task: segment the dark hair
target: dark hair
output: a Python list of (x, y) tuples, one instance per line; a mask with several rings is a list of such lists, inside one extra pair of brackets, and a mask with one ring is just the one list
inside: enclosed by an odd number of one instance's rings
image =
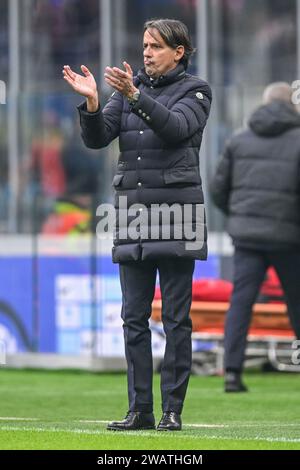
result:
[(190, 57), (196, 50), (192, 47), (191, 40), (189, 34), (188, 29), (185, 24), (178, 20), (172, 19), (153, 19), (145, 22), (144, 27), (144, 32), (150, 28), (154, 28), (158, 31), (165, 42), (171, 48), (175, 49), (179, 46), (184, 46), (185, 51), (183, 56), (180, 61), (184, 66), (185, 70), (187, 68), (189, 63)]

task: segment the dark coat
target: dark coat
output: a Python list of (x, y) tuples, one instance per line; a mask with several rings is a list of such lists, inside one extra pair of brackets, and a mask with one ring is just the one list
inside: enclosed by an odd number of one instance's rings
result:
[[(185, 72), (184, 67), (180, 64), (173, 70), (152, 82), (142, 69), (134, 79), (135, 86), (141, 91), (139, 100), (134, 106), (130, 106), (126, 98), (119, 92), (114, 92), (103, 110), (93, 113), (87, 113), (85, 102), (79, 106), (80, 119), (83, 140), (89, 148), (101, 148), (107, 146), (114, 138), (119, 137), (120, 153), (117, 171), (112, 183), (116, 190), (115, 205), (117, 217), (113, 251), (113, 262), (119, 262), (160, 257), (186, 257), (196, 259), (206, 259), (207, 255), (205, 217), (203, 206), (204, 202), (199, 169), (199, 152), (203, 132), (209, 113), (211, 101), (211, 90), (207, 83)], [(201, 235), (197, 249), (186, 249), (186, 240), (182, 228), (182, 223), (175, 224), (171, 217), (169, 221), (161, 220), (157, 223), (158, 237), (151, 237), (146, 227), (145, 219), (141, 219), (139, 239), (132, 240), (126, 233), (129, 224), (136, 215), (130, 218), (125, 208), (120, 210), (120, 196), (126, 196), (128, 207), (134, 204), (144, 205), (144, 214), (150, 217), (159, 210), (152, 205), (161, 203), (185, 205), (190, 204), (193, 210), (187, 223)], [(169, 240), (162, 236), (162, 229), (170, 229)], [(196, 217), (196, 204), (203, 209)], [(125, 210), (127, 221), (122, 221), (119, 215), (123, 215)]]
[(211, 185), (211, 191), (215, 204), (228, 215), (228, 231), (232, 238), (235, 245), (240, 245), (268, 249), (283, 249), (291, 247), (300, 247), (300, 117), (290, 105), (278, 101), (258, 108), (249, 121), (249, 128), (236, 134), (227, 144), (224, 154), (219, 164), (214, 180)]

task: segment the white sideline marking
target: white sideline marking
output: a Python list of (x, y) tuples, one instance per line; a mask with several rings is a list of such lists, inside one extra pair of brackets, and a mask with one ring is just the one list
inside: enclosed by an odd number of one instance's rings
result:
[(111, 421), (103, 420), (78, 420), (79, 423), (87, 423), (102, 424), (107, 424)]
[[(192, 427), (197, 428), (226, 428), (230, 426), (226, 424), (184, 424), (184, 426)], [(81, 419), (77, 422), (82, 423), (88, 423), (101, 424), (105, 424), (109, 423), (109, 421), (105, 421), (98, 419)]]
[[(238, 423), (224, 424), (190, 423), (184, 423), (182, 427), (199, 428), (224, 428), (228, 429), (232, 428), (236, 429), (237, 428), (258, 427), (256, 428), (273, 427), (278, 427), (278, 423), (262, 423), (258, 424), (254, 423)], [(41, 418), (21, 417), (0, 417), (0, 421), (41, 421)], [(107, 424), (112, 420), (72, 420), (76, 423), (97, 424)], [(300, 422), (298, 423), (281, 423), (279, 427), (300, 427)]]
[[(192, 427), (207, 428), (222, 428), (229, 427), (229, 425), (217, 424), (184, 424), (184, 426)], [(106, 424), (110, 422), (111, 421), (101, 420), (78, 420), (78, 422), (83, 423)]]
[[(278, 423), (261, 423), (259, 424), (251, 423), (245, 424), (247, 423), (236, 424), (238, 423), (226, 424), (208, 424), (202, 423), (204, 424), (197, 423), (199, 424), (191, 423), (183, 423), (183, 427), (200, 428), (235, 428), (244, 427), (261, 427), (259, 428), (268, 427), (278, 427)], [(79, 420), (74, 422), (90, 424), (107, 424), (111, 421), (105, 420)], [(294, 423), (280, 424), (281, 427), (300, 427), (300, 422), (298, 423)]]
[(183, 424), (183, 426), (198, 428), (228, 428), (231, 426), (224, 424)]
[[(105, 429), (100, 430), (78, 429), (69, 429), (54, 427), (45, 428), (39, 427), (30, 427), (4, 426), (0, 426), (0, 431), (19, 431), (42, 432), (51, 432), (55, 433), (58, 432), (79, 434), (94, 435), (107, 435), (108, 431)], [(117, 431), (117, 435), (132, 436), (153, 436), (153, 432), (156, 430), (152, 430), (152, 434), (148, 431), (130, 431), (130, 433), (127, 431)], [(182, 434), (180, 437), (182, 439), (192, 439), (199, 440), (199, 436), (191, 436)], [(163, 433), (166, 438), (168, 433)], [(110, 434), (114, 435), (111, 431)]]
[[(217, 427), (218, 428), (239, 428), (256, 427), (260, 428), (269, 427), (277, 427), (278, 429), (279, 424), (277, 423), (262, 423), (258, 424), (252, 423), (244, 423), (238, 424), (240, 423), (222, 424), (187, 424), (183, 423), (183, 426), (190, 427), (200, 428), (203, 427), (209, 428), (209, 427), (213, 428)], [(300, 427), (300, 423), (289, 423), (287, 424), (280, 424), (280, 427)]]
[(30, 418), (14, 417), (0, 417), (0, 421), (37, 421), (40, 419), (36, 418)]
[[(292, 443), (300, 443), (300, 438), (288, 438), (282, 437), (274, 438), (257, 436), (246, 438), (224, 436), (208, 435), (196, 436), (192, 436), (181, 434), (177, 434), (175, 438), (184, 439), (193, 439), (220, 440), (255, 441), (279, 442)], [(96, 435), (107, 434), (107, 430), (98, 430), (76, 429), (66, 429), (55, 427), (44, 428), (40, 427), (22, 427), (24, 428), (13, 426), (0, 426), (0, 431), (19, 431), (42, 432), (59, 432), (92, 435)], [(130, 431), (130, 433), (126, 432), (118, 431), (118, 435), (135, 436), (149, 436), (153, 435), (153, 431), (151, 432), (139, 431)], [(160, 437), (170, 437), (170, 434), (166, 433), (160, 433)]]

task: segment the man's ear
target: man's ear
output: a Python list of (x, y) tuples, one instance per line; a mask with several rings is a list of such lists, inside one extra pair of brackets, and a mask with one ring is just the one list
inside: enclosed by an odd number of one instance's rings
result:
[(179, 62), (183, 56), (185, 51), (184, 46), (180, 45), (179, 47), (178, 45), (175, 51), (175, 56), (174, 58), (176, 62)]

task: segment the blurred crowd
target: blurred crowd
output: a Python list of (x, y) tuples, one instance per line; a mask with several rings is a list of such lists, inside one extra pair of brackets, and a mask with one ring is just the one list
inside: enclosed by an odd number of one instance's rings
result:
[[(55, 200), (77, 190), (87, 193), (87, 181), (98, 173), (98, 189), (94, 180), (89, 183), (90, 194), (98, 191), (98, 199), (107, 200), (111, 197), (109, 186), (101, 184), (101, 178), (108, 179), (113, 174), (117, 155), (106, 164), (108, 154), (103, 154), (98, 164), (89, 159), (91, 154), (82, 147), (78, 133), (78, 123), (74, 117), (74, 106), (79, 103), (69, 92), (61, 79), (61, 68), (66, 63), (78, 71), (82, 63), (88, 64), (98, 81), (102, 72), (99, 67), (103, 46), (101, 42), (101, 2), (97, 0), (85, 0), (83, 9), (81, 0), (30, 0), (19, 3), (19, 31), (20, 87), (18, 99), (20, 131), (18, 137), (20, 184), (18, 195), (18, 231), (32, 230), (28, 223), (33, 194), (44, 198), (43, 206), (50, 208)], [(258, 102), (261, 90), (268, 83), (278, 80), (291, 82), (297, 78), (297, 45), (296, 0), (210, 0), (208, 16), (208, 79), (214, 89), (215, 99), (209, 134), (209, 157), (206, 162), (206, 172), (203, 176), (204, 184), (214, 170), (225, 140), (234, 129), (242, 125), (246, 116), (250, 114)], [(191, 34), (193, 43), (197, 46), (196, 0), (112, 0), (110, 4), (112, 13), (111, 26), (112, 59), (118, 66), (121, 58), (127, 60), (135, 71), (140, 67), (142, 46), (139, 42), (144, 20), (151, 17), (176, 17), (185, 22)], [(11, 194), (8, 128), (8, 107), (0, 105), (0, 232), (7, 231), (9, 212), (9, 200)], [(10, 4), (8, 0), (1, 0), (0, 5), (0, 79), (9, 82), (9, 14)], [(220, 230), (222, 219), (209, 202), (208, 211), (212, 230)], [(196, 54), (190, 66), (190, 72), (201, 76), (203, 72), (197, 69)], [(86, 179), (78, 181), (78, 173), (87, 171)], [(106, 90), (102, 102), (106, 101), (110, 90)], [(37, 226), (41, 227), (42, 219), (41, 214)]]

